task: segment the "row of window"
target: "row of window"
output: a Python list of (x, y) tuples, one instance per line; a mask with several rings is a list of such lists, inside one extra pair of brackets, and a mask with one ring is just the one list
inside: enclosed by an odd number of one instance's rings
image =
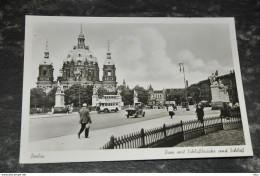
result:
[(118, 103), (102, 103), (101, 106), (118, 106), (120, 104)]
[(105, 94), (104, 99), (115, 99), (119, 96), (116, 95), (112, 96), (106, 96)]
[(152, 96), (154, 97), (153, 98), (161, 99), (162, 97), (162, 95), (160, 94), (156, 94)]

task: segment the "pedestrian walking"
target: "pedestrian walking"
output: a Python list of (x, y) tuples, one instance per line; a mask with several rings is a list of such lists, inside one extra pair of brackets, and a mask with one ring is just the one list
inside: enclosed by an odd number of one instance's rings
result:
[(197, 106), (196, 111), (198, 120), (202, 123), (203, 123), (204, 112), (204, 108), (200, 102)]
[(172, 119), (172, 117), (174, 114), (173, 110), (173, 106), (171, 104), (168, 109), (169, 113), (169, 115)]
[(92, 123), (90, 116), (89, 111), (86, 107), (87, 105), (88, 104), (84, 103), (82, 108), (79, 112), (80, 116), (80, 120), (79, 123), (81, 124), (81, 128), (78, 134), (78, 138), (80, 138), (80, 134), (85, 130), (85, 138), (88, 138), (89, 133), (90, 123)]

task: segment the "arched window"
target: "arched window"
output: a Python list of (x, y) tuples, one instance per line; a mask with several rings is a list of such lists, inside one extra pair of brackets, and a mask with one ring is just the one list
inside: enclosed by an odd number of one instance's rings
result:
[(47, 71), (45, 70), (43, 70), (43, 75), (46, 76), (47, 75)]

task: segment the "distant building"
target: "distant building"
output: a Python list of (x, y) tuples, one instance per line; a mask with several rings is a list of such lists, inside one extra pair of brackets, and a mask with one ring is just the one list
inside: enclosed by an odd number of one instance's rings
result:
[(164, 105), (167, 103), (165, 102), (173, 101), (178, 102), (180, 104), (182, 99), (185, 98), (185, 89), (179, 88), (181, 89), (175, 88), (167, 89), (157, 90), (153, 90), (152, 85), (151, 87), (151, 83), (148, 88), (149, 96), (148, 101), (148, 105)]
[(149, 105), (164, 105), (165, 99), (164, 90), (156, 90), (149, 92), (148, 106)]

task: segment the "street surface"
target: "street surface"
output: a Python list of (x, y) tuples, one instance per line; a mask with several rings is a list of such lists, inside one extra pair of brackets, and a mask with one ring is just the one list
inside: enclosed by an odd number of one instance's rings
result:
[[(29, 145), (32, 150), (71, 150), (98, 149), (108, 142), (112, 134), (116, 137), (139, 131), (143, 128), (146, 130), (163, 126), (163, 124), (179, 123), (182, 119), (184, 121), (196, 119), (195, 108), (192, 106), (190, 111), (185, 111), (185, 109), (178, 109), (172, 119), (169, 117), (166, 109), (158, 109), (146, 110), (146, 114), (145, 117), (133, 118), (126, 118), (124, 109), (116, 113), (103, 113), (91, 112), (90, 114), (92, 121), (89, 138), (85, 139), (84, 136), (84, 131), (81, 135), (81, 139), (77, 139), (77, 134), (80, 128), (79, 120), (79, 116), (77, 113), (65, 115), (61, 114), (32, 116), (30, 117), (29, 132)], [(219, 111), (214, 111), (209, 108), (205, 108), (205, 117), (211, 117), (219, 115)]]

